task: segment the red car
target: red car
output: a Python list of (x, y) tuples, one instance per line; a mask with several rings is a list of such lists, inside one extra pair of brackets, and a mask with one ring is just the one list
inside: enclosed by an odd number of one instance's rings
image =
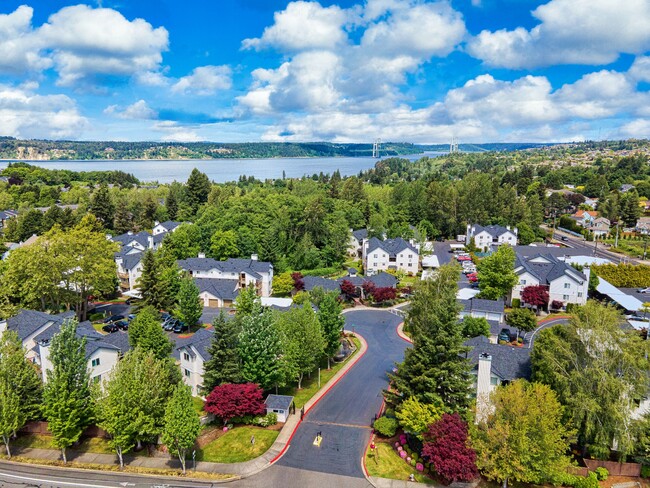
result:
[(471, 273), (467, 275), (469, 282), (476, 282), (478, 281), (478, 277), (476, 273)]

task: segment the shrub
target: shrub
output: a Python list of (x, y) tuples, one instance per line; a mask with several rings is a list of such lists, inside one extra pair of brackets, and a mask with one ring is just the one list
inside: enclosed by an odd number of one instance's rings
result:
[(642, 465), (641, 470), (641, 477), (644, 478), (650, 478), (650, 465)]
[(259, 417), (258, 417), (251, 415), (243, 415), (245, 416), (234, 417), (229, 420), (233, 423), (236, 424), (252, 425), (257, 424)]
[(595, 473), (592, 472), (591, 471), (587, 477), (580, 477), (579, 476), (574, 488), (599, 488), (598, 480)]
[(609, 474), (608, 470), (604, 467), (597, 467), (594, 472), (598, 480), (599, 481), (603, 481), (607, 479), (609, 475)]
[(521, 300), (517, 298), (513, 298), (515, 299), (512, 299), (512, 308), (520, 308), (521, 302)]
[(277, 424), (277, 414), (272, 412), (270, 412), (265, 415), (265, 416), (257, 418), (257, 425), (261, 426), (262, 427), (267, 427), (272, 426)]
[(205, 411), (211, 413), (220, 418), (226, 423), (235, 417), (254, 416), (260, 415), (265, 413), (264, 401), (262, 389), (257, 385), (252, 383), (238, 384), (230, 384), (226, 383), (216, 387), (208, 396), (205, 403)]
[(93, 313), (88, 316), (88, 320), (92, 322), (100, 320), (104, 318), (104, 314), (102, 313)]
[(413, 467), (417, 466), (415, 465), (417, 464), (415, 459), (411, 459), (410, 464)]
[(399, 452), (400, 457), (403, 459), (404, 459), (408, 456), (407, 455), (406, 451), (403, 450)]
[(411, 463), (412, 459), (410, 456), (407, 456), (406, 459), (407, 463)]
[(393, 418), (382, 416), (374, 422), (373, 428), (381, 435), (386, 437), (390, 437), (394, 436), (396, 432), (398, 427), (397, 420)]
[(507, 344), (507, 341), (503, 340), (499, 340), (498, 342), (500, 345), (504, 345)]
[(416, 465), (416, 469), (418, 472), (422, 472), (424, 471), (424, 467), (422, 463), (417, 463)]

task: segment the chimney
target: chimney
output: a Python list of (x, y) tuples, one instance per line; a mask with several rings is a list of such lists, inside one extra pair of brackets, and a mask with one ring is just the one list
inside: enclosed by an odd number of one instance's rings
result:
[(154, 236), (150, 235), (148, 237), (148, 245), (149, 249), (153, 249), (154, 247), (154, 242), (153, 237)]
[(251, 254), (251, 260), (254, 261), (258, 261), (258, 254)]
[(128, 230), (127, 235), (132, 236), (133, 234), (133, 232), (132, 231), (129, 231)]
[(154, 227), (159, 225), (160, 223), (159, 221), (155, 220), (154, 223)]
[(198, 258), (202, 259), (206, 257), (205, 254), (206, 253), (199, 252), (198, 254)]
[(477, 423), (485, 419), (492, 409), (489, 398), (492, 387), (491, 386), (491, 356), (486, 353), (479, 354), (478, 367), (478, 372), (476, 382), (476, 421)]

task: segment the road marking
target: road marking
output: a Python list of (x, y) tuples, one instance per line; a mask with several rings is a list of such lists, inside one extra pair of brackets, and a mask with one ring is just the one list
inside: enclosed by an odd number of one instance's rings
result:
[(343, 427), (351, 428), (366, 429), (371, 429), (371, 427), (369, 426), (357, 425), (351, 424), (347, 424), (331, 422), (311, 420), (303, 420), (303, 423), (307, 423), (319, 425), (327, 425)]
[(49, 483), (61, 485), (74, 486), (82, 487), (103, 488), (116, 488), (113, 486), (90, 484), (77, 483), (61, 481), (52, 479), (36, 478), (15, 475), (0, 471), (0, 477), (8, 477), (16, 479), (37, 482)]

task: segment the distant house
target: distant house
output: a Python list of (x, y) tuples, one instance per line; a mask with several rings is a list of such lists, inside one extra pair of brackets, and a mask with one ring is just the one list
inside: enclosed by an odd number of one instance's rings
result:
[(620, 188), (620, 192), (624, 193), (632, 190), (635, 189), (635, 185), (629, 184), (622, 184)]
[(363, 242), (367, 239), (368, 233), (367, 229), (361, 229), (357, 230), (350, 230), (350, 237), (348, 243), (348, 255), (358, 258), (362, 258)]
[(505, 385), (512, 381), (519, 379), (531, 379), (531, 364), (530, 357), (531, 349), (493, 344), (484, 335), (467, 340), (464, 344), (472, 349), (466, 355), (472, 367), (471, 373), (475, 378), (472, 389), (477, 403), (477, 421), (484, 419), (491, 411), (490, 394), (500, 385)]
[(650, 234), (650, 217), (642, 217), (637, 220), (637, 222), (635, 228), (635, 230), (639, 233), (646, 235)]
[(592, 233), (594, 237), (603, 237), (609, 234), (611, 228), (611, 224), (610, 220), (604, 217), (595, 218), (589, 227), (589, 229)]
[(220, 261), (210, 258), (206, 258), (204, 254), (199, 254), (199, 257), (182, 260), (177, 261), (180, 268), (186, 271), (195, 278), (204, 278), (228, 280), (235, 280), (238, 284), (238, 288), (243, 288), (250, 285), (254, 286), (259, 296), (269, 297), (272, 293), (273, 265), (269, 262), (258, 261), (257, 255), (252, 255), (250, 259), (231, 258), (224, 261)]
[(363, 255), (364, 266), (366, 275), (371, 275), (379, 272), (388, 270), (401, 271), (410, 275), (414, 275), (418, 273), (419, 267), (419, 249), (411, 243), (406, 241), (402, 238), (387, 239), (383, 240), (374, 237), (364, 242)]
[(178, 360), (184, 382), (191, 387), (193, 396), (200, 396), (202, 392), (204, 369), (204, 363), (211, 359), (211, 355), (208, 351), (212, 342), (214, 335), (214, 330), (210, 329), (202, 328), (188, 338), (179, 340), (176, 348), (174, 352), (174, 356)]
[(133, 290), (137, 288), (137, 283), (142, 274), (143, 265), (142, 264), (143, 252), (134, 247), (128, 247), (123, 250), (115, 254), (115, 263), (116, 263), (120, 289), (123, 291)]
[(16, 217), (18, 215), (17, 211), (13, 210), (3, 210), (5, 211), (0, 211), (0, 228), (4, 228), (6, 225), (7, 221), (11, 219)]
[(515, 273), (519, 279), (518, 283), (512, 289), (508, 303), (512, 303), (513, 298), (521, 300), (521, 293), (525, 287), (542, 285), (547, 287), (549, 292), (549, 304), (554, 301), (561, 302), (565, 308), (568, 303), (582, 305), (586, 303), (588, 294), (589, 268), (585, 268), (586, 275), (550, 254), (541, 254), (525, 257), (517, 253), (515, 264)]
[(156, 221), (153, 228), (152, 233), (155, 236), (160, 234), (164, 234), (175, 231), (182, 223), (181, 222), (167, 221), (161, 223)]
[(518, 239), (518, 229), (515, 227), (513, 228), (496, 225), (482, 226), (477, 224), (467, 225), (466, 238), (465, 242), (467, 246), (472, 242), (476, 248), (481, 249), (491, 248), (493, 245), (497, 245), (507, 244), (511, 246), (517, 245)]
[(583, 227), (587, 228), (591, 226), (593, 222), (598, 216), (598, 211), (593, 211), (579, 210), (570, 216), (577, 224)]
[(599, 200), (598, 198), (594, 198), (586, 197), (584, 203), (586, 205), (590, 207), (595, 210), (598, 204)]

